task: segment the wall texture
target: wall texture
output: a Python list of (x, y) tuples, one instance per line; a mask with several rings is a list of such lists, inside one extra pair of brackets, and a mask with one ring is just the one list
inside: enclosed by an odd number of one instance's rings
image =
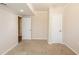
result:
[(64, 43), (68, 46), (74, 51), (78, 54), (79, 54), (79, 4), (71, 4), (69, 5), (65, 8), (63, 20), (63, 35)]
[(18, 38), (18, 34), (17, 31), (18, 33), (17, 28), (18, 30), (17, 24), (18, 26), (17, 20), (17, 16), (9, 10), (5, 8), (1, 7), (0, 8), (0, 54), (6, 53), (5, 52), (9, 49), (10, 49), (18, 43), (18, 39), (17, 36)]
[(46, 11), (37, 11), (35, 16), (32, 16), (32, 39), (48, 39), (48, 12)]

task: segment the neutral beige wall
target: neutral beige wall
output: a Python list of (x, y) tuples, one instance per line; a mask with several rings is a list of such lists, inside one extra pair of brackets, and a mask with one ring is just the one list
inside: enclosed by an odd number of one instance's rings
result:
[(38, 11), (37, 10), (36, 15), (32, 16), (32, 39), (47, 39), (48, 37), (48, 12), (46, 11)]
[(69, 5), (65, 8), (63, 20), (63, 35), (64, 43), (68, 46), (78, 54), (79, 54), (79, 4), (71, 4)]
[(18, 26), (17, 28), (18, 25), (18, 21), (17, 23), (18, 19), (17, 21), (17, 16), (9, 10), (6, 8), (0, 7), (0, 54), (5, 54), (8, 50), (9, 49), (10, 49), (17, 45), (18, 43)]

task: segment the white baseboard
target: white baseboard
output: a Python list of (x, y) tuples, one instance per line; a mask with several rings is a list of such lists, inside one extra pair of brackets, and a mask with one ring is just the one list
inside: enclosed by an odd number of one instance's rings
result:
[(22, 39), (25, 40), (32, 40), (30, 39)]
[(49, 42), (48, 40), (48, 44), (53, 44), (53, 42)]
[(18, 43), (14, 45), (10, 48), (1, 54), (2, 55), (4, 55), (10, 51), (15, 47), (19, 44)]
[(49, 42), (48, 40), (48, 44), (52, 44), (56, 43), (65, 44), (62, 42)]
[(66, 43), (63, 43), (76, 54), (79, 55), (79, 53), (78, 53)]
[(31, 39), (22, 39), (25, 40), (48, 40), (45, 38), (33, 38)]
[(47, 40), (47, 38), (32, 38), (32, 40)]

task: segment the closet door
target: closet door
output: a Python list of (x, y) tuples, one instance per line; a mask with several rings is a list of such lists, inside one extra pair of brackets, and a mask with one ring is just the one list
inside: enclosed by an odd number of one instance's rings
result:
[(31, 38), (31, 17), (24, 17), (22, 21), (22, 35), (23, 39), (28, 40), (32, 39)]
[(53, 24), (52, 30), (52, 35), (53, 33), (52, 38), (53, 41), (51, 42), (56, 43), (62, 43), (62, 15), (61, 14), (57, 14), (53, 16), (53, 17), (52, 26)]
[(62, 13), (58, 13), (56, 12), (55, 14), (54, 10), (50, 10), (49, 13), (49, 37), (48, 42), (49, 44), (54, 43), (62, 43)]

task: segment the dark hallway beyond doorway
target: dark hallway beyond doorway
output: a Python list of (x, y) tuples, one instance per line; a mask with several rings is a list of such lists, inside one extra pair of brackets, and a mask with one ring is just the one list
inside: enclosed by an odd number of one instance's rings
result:
[(21, 19), (22, 21), (22, 17), (18, 16), (18, 42), (21, 42), (22, 40), (22, 33), (21, 28), (22, 24), (20, 23), (22, 23)]

